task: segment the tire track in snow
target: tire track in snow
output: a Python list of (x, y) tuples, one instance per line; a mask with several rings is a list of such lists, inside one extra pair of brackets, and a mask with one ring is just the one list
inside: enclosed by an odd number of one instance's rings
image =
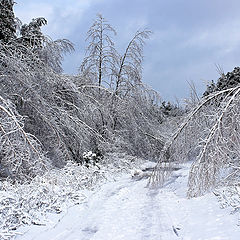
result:
[(172, 240), (177, 239), (179, 240), (178, 235), (174, 230), (173, 227), (173, 223), (170, 218), (168, 214), (162, 207), (158, 198), (160, 194), (158, 189), (149, 189), (147, 193), (146, 194), (147, 198), (142, 212), (143, 218), (143, 227), (145, 222), (146, 223), (148, 224), (142, 229), (143, 236), (142, 240), (150, 240), (148, 239), (155, 240)]
[(150, 190), (146, 188), (147, 180), (143, 179), (138, 181), (132, 180), (128, 175), (115, 182), (110, 182), (103, 184), (99, 190), (93, 192), (83, 204), (71, 207), (62, 219), (52, 227), (48, 227), (44, 229), (39, 228), (37, 229), (32, 227), (25, 235), (16, 239), (33, 240), (120, 240), (171, 240), (178, 239), (172, 228), (172, 223), (166, 212), (161, 208), (158, 198), (159, 194), (158, 190)]

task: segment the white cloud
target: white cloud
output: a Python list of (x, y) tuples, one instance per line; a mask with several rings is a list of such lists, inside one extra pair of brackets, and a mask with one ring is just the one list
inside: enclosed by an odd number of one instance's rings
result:
[(31, 21), (32, 18), (41, 17), (45, 17), (48, 21), (49, 24), (43, 28), (44, 33), (53, 37), (53, 38), (66, 37), (71, 34), (73, 30), (80, 21), (80, 20), (93, 3), (94, 4), (102, 0), (85, 0), (73, 1), (75, 0), (67, 1), (62, 1), (51, 1), (47, 2), (41, 1), (42, 2), (32, 1), (24, 1), (20, 4), (16, 4), (15, 8), (15, 12), (16, 16), (20, 18), (23, 23), (27, 23)]
[(43, 17), (50, 18), (54, 13), (54, 9), (52, 5), (47, 3), (36, 2), (32, 2), (29, 4), (23, 4), (25, 3), (19, 4), (19, 3), (15, 5), (15, 14), (23, 23), (27, 23), (31, 21), (31, 19), (38, 17)]
[(213, 27), (202, 31), (201, 30), (197, 32), (183, 44), (183, 47), (187, 47), (191, 46), (201, 48), (206, 48), (204, 47), (211, 48), (218, 48), (222, 55), (223, 54), (227, 54), (233, 51), (237, 48), (239, 47), (240, 43), (240, 22), (239, 20), (237, 21), (226, 22), (223, 24), (217, 24)]

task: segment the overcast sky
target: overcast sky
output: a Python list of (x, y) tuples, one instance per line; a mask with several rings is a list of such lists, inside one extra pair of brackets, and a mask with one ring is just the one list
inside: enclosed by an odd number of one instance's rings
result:
[(15, 13), (24, 23), (28, 23), (32, 18), (39, 17), (44, 17), (48, 20), (48, 24), (42, 31), (53, 39), (63, 38), (67, 38), (75, 44), (76, 52), (65, 58), (64, 65), (64, 71), (67, 73), (77, 73), (77, 69), (80, 65), (83, 58), (86, 46), (85, 41), (87, 31), (95, 18), (97, 13), (101, 13), (111, 24), (117, 31), (116, 44), (120, 50), (124, 48), (133, 35), (136, 30), (147, 27), (153, 31), (152, 39), (148, 40), (144, 53), (145, 58), (144, 63), (144, 68), (143, 81), (159, 92), (163, 98), (167, 100), (182, 99), (189, 96), (189, 87), (187, 81), (193, 81), (198, 89), (200, 94), (204, 91), (206, 83), (212, 80), (217, 80), (218, 76), (216, 69), (215, 64), (219, 64), (223, 68), (225, 72), (231, 71), (235, 66), (239, 66), (240, 58), (240, 13), (239, 15), (240, 4), (240, 0), (67, 0), (69, 1), (61, 0), (16, 0)]

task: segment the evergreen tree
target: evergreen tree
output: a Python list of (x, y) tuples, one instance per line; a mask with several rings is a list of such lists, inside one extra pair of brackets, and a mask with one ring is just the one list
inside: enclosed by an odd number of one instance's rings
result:
[(15, 38), (16, 36), (16, 25), (15, 18), (13, 10), (14, 1), (12, 0), (0, 0), (0, 41), (1, 41), (5, 43), (9, 42), (10, 40)]
[(222, 74), (220, 78), (218, 80), (216, 84), (212, 81), (210, 85), (207, 86), (207, 90), (204, 92), (203, 96), (208, 96), (208, 95), (217, 91), (226, 90), (226, 89), (235, 87), (240, 84), (240, 67), (235, 67), (232, 72), (228, 72), (227, 74)]
[(43, 47), (44, 43), (44, 38), (45, 38), (41, 31), (41, 28), (42, 26), (47, 24), (47, 20), (45, 18), (41, 17), (42, 18), (38, 18), (32, 19), (32, 21), (28, 24), (24, 24), (22, 27), (20, 32), (22, 37), (19, 40), (25, 45), (34, 49), (38, 49)]
[(47, 24), (47, 20), (42, 17), (38, 18), (34, 18), (29, 24), (24, 24), (21, 28), (20, 32), (21, 36), (17, 39), (18, 43), (24, 45), (28, 50), (30, 49), (41, 62), (52, 69), (56, 72), (60, 73), (62, 70), (61, 63), (62, 65), (63, 55), (64, 55), (74, 50), (73, 44), (67, 39), (63, 39), (53, 40), (43, 34), (41, 30), (41, 27)]

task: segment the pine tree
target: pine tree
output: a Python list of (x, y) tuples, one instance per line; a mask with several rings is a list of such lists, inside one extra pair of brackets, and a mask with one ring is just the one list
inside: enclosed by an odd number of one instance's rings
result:
[(12, 39), (16, 38), (16, 27), (15, 16), (13, 10), (14, 1), (12, 0), (0, 0), (0, 41), (7, 43)]
[(24, 24), (22, 27), (20, 32), (22, 37), (20, 38), (22, 43), (25, 45), (34, 49), (38, 49), (43, 47), (44, 42), (44, 38), (45, 38), (41, 31), (41, 28), (42, 26), (47, 24), (47, 20), (45, 18), (42, 17), (40, 18), (31, 19), (33, 20), (28, 24)]
[(74, 51), (73, 45), (69, 40), (65, 39), (52, 40), (52, 39), (44, 35), (41, 30), (41, 27), (47, 24), (47, 20), (42, 17), (38, 18), (34, 18), (29, 24), (24, 24), (21, 28), (20, 32), (21, 36), (17, 39), (18, 43), (23, 45), (26, 47), (25, 50), (29, 50), (34, 53), (38, 60), (40, 59), (43, 64), (49, 67), (53, 70), (58, 73), (62, 72), (62, 66), (61, 66), (64, 55), (73, 51)]
[(240, 83), (240, 67), (235, 67), (232, 72), (228, 72), (227, 74), (221, 74), (221, 76), (218, 80), (216, 84), (212, 81), (210, 85), (207, 86), (207, 90), (203, 93), (203, 96), (208, 96), (208, 95), (213, 93), (217, 91), (220, 91), (225, 90), (231, 88), (233, 88), (239, 85)]

